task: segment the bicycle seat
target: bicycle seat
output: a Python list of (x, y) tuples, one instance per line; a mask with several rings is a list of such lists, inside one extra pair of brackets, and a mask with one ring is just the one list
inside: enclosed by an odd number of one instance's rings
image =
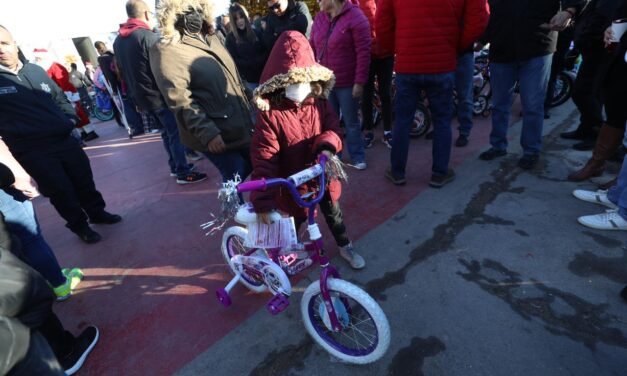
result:
[[(240, 206), (235, 216), (235, 221), (241, 224), (246, 225), (257, 222), (258, 221), (258, 217), (253, 208), (252, 203), (247, 203)], [(281, 214), (275, 211), (272, 211), (270, 217), (271, 221), (277, 221), (282, 218)]]

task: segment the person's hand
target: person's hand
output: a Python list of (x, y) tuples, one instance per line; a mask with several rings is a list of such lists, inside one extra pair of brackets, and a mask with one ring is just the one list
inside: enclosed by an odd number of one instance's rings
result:
[(331, 159), (333, 157), (333, 153), (331, 151), (327, 150), (322, 150), (319, 154), (319, 156), (324, 155), (328, 158), (326, 159)]
[(30, 199), (32, 199), (39, 196), (40, 194), (34, 183), (33, 178), (29, 177), (16, 177), (15, 183), (13, 185), (14, 188), (21, 192)]
[[(550, 30), (557, 31), (561, 31), (568, 27), (570, 24), (573, 16), (572, 16), (571, 12), (565, 11), (560, 11), (554, 16), (548, 24), (544, 24), (546, 28)], [(543, 27), (543, 25), (540, 26)]]
[(352, 91), (352, 95), (354, 99), (361, 99), (363, 94), (363, 85), (361, 84), (354, 84), (353, 87)]
[(604, 37), (605, 48), (606, 47), (615, 42), (614, 34), (611, 26), (605, 30)]
[(226, 150), (226, 146), (221, 136), (222, 135), (218, 135), (212, 139), (208, 144), (207, 146), (209, 151), (213, 154), (218, 154), (222, 153)]
[(259, 221), (267, 225), (269, 225), (273, 223), (272, 219), (271, 221), (271, 216), (272, 212), (266, 212), (262, 213), (259, 213), (257, 214), (258, 220)]

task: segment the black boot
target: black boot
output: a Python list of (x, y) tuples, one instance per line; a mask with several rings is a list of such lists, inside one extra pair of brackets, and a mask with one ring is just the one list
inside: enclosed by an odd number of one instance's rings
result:
[(95, 224), (114, 224), (120, 222), (122, 219), (122, 217), (116, 214), (109, 213), (103, 210), (103, 211), (95, 215), (91, 216), (90, 217), (90, 223)]
[(86, 243), (89, 244), (97, 243), (101, 240), (101, 236), (86, 224), (76, 228), (71, 229), (78, 237)]

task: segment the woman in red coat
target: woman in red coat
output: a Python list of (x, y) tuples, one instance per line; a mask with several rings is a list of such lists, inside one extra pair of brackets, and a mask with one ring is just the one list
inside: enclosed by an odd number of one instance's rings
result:
[[(315, 62), (312, 50), (305, 36), (296, 31), (285, 31), (275, 44), (261, 77), (262, 84), (255, 90), (255, 102), (263, 104), (269, 104), (270, 108), (258, 114), (251, 146), (251, 157), (253, 168), (252, 179), (287, 177), (315, 164), (319, 155), (323, 153), (331, 156), (342, 149), (339, 120), (327, 99), (336, 79), (331, 71)], [(365, 266), (365, 260), (353, 250), (353, 246), (347, 235), (338, 201), (341, 193), (341, 185), (338, 180), (330, 179), (328, 189), (319, 206), (340, 250), (340, 254), (357, 270)], [(279, 209), (294, 217), (298, 227), (307, 220), (306, 210), (295, 204), (289, 192), (280, 188), (252, 192), (251, 197), (252, 204), (262, 221), (269, 224), (269, 212)], [(316, 188), (313, 181), (298, 187), (301, 194)]]

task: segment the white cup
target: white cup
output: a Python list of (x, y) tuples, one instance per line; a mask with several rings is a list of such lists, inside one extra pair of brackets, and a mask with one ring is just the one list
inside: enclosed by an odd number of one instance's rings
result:
[(618, 42), (625, 33), (627, 30), (627, 19), (618, 19), (613, 22), (611, 28), (612, 28), (613, 36), (614, 41)]

